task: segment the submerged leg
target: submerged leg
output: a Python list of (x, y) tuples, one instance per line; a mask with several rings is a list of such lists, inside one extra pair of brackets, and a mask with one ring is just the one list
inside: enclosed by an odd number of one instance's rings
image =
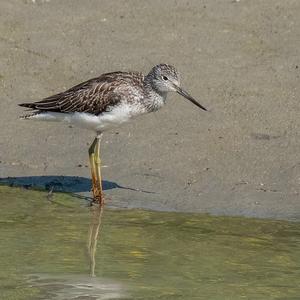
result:
[(92, 186), (94, 200), (98, 202), (100, 205), (104, 205), (104, 200), (102, 191), (101, 170), (100, 149), (100, 144), (102, 136), (102, 134), (98, 134), (96, 138), (94, 140), (90, 148), (89, 149), (89, 157), (91, 168), (92, 179), (92, 183), (93, 187)]

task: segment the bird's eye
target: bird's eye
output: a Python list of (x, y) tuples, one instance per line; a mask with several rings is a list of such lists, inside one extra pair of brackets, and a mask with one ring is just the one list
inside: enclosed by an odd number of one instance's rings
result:
[(162, 76), (162, 79), (165, 81), (169, 80), (168, 79), (168, 77), (164, 76)]

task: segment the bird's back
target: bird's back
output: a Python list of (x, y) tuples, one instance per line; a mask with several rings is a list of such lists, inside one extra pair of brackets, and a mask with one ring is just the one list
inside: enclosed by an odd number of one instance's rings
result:
[(38, 112), (60, 112), (64, 113), (81, 112), (92, 113), (90, 114), (98, 115), (106, 111), (122, 102), (132, 102), (137, 98), (142, 98), (143, 96), (144, 75), (142, 73), (134, 72), (114, 72), (110, 73), (107, 73), (79, 84), (65, 91), (46, 98), (40, 101), (31, 103), (23, 103), (18, 105), (35, 110)]

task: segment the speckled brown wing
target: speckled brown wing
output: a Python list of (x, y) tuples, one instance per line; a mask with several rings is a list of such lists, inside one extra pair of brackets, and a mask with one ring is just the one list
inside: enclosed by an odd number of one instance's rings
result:
[(101, 75), (100, 77), (94, 78), (73, 87), (64, 92), (48, 97), (40, 101), (32, 103), (23, 103), (18, 105), (40, 111), (45, 111), (69, 113), (74, 112), (85, 112), (98, 115), (107, 110), (111, 106), (118, 104), (122, 99), (123, 94), (119, 91), (121, 86), (125, 87), (133, 84), (140, 86), (143, 81), (143, 75), (139, 73), (115, 72)]

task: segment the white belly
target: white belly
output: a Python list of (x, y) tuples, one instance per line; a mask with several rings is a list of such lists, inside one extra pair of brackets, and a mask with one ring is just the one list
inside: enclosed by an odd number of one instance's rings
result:
[(88, 113), (75, 112), (73, 113), (46, 112), (37, 114), (25, 119), (44, 121), (62, 122), (83, 128), (89, 129), (98, 132), (102, 132), (109, 129), (128, 121), (132, 118), (146, 112), (141, 106), (134, 106), (126, 104), (122, 104), (109, 111), (110, 112), (105, 112), (98, 116)]

